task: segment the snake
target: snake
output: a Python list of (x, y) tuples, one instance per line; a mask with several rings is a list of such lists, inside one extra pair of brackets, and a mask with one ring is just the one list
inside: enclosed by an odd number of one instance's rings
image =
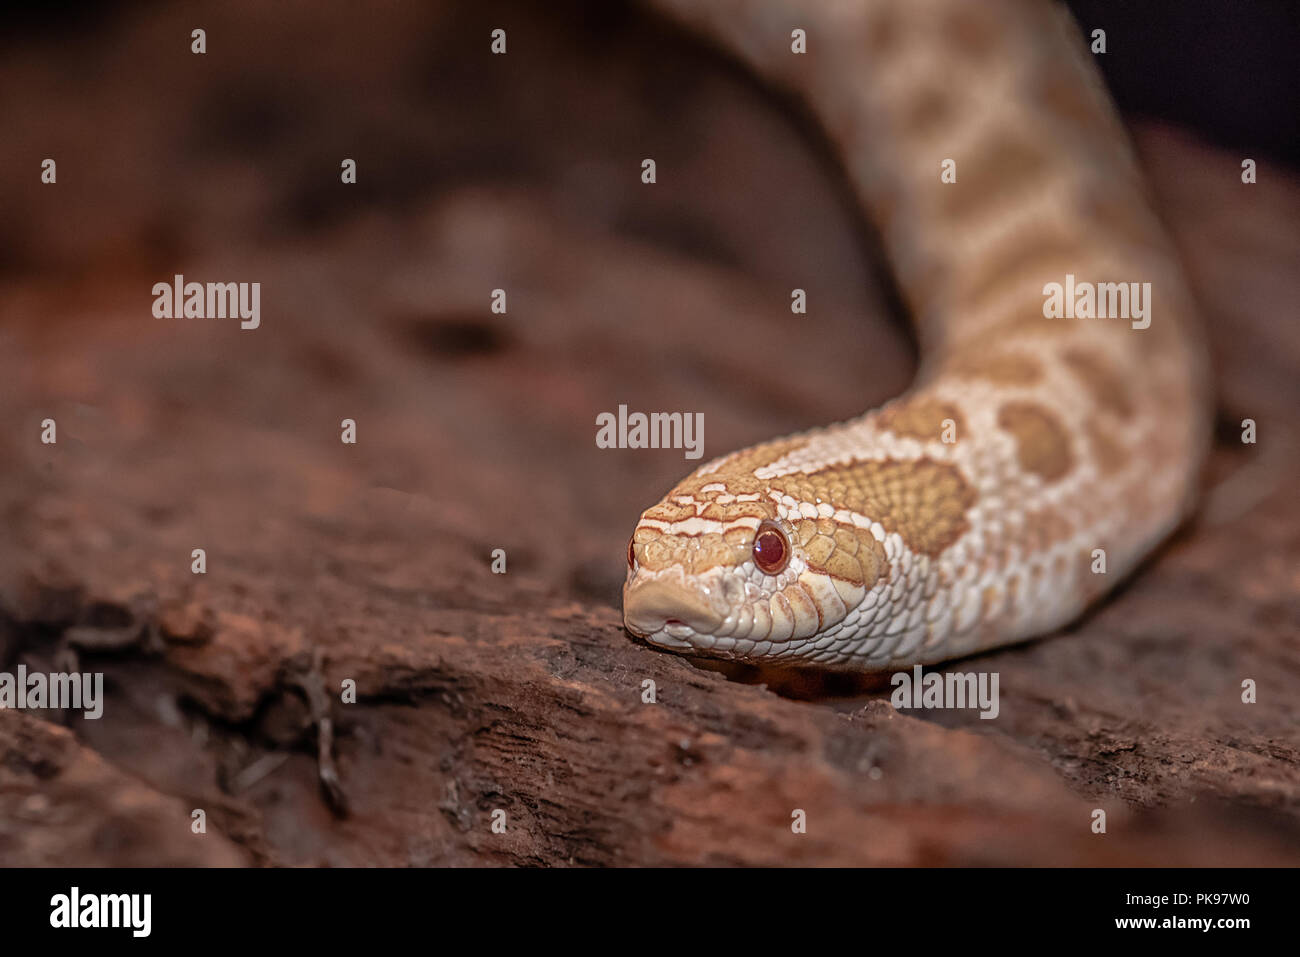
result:
[[(1063, 4), (1048, 0), (654, 0), (651, 5), (805, 106), (820, 126), (880, 244), (919, 344), (918, 373), (906, 393), (860, 416), (732, 452), (701, 465), (640, 516), (628, 545), (622, 614), (627, 632), (659, 649), (757, 664), (871, 673), (941, 662), (1059, 631), (1132, 573), (1194, 510), (1213, 419), (1209, 360), (1203, 323), (1175, 247), (1157, 215), (1132, 144), (1097, 70), (1095, 46)], [(829, 348), (808, 325), (807, 349)], [(737, 317), (729, 329), (751, 336)], [(783, 374), (777, 357), (767, 375)]]

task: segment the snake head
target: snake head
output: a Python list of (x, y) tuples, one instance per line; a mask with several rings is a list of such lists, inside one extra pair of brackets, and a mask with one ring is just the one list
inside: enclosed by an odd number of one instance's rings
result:
[[(624, 589), (624, 619), (629, 632), (669, 649), (730, 655), (746, 648), (745, 639), (767, 636), (772, 630), (760, 610), (770, 602), (772, 589), (765, 579), (779, 579), (792, 564), (799, 565), (786, 532), (777, 521), (755, 519), (726, 529), (702, 530), (691, 533), (668, 531), (642, 521), (629, 543), (628, 574)], [(771, 575), (760, 571), (754, 556), (760, 556), (770, 565)]]
[(719, 469), (716, 463), (698, 471), (643, 514), (628, 545), (628, 571), (623, 591), (626, 629), (653, 644), (674, 651), (753, 661), (819, 662), (826, 641), (857, 625), (856, 610), (881, 574), (885, 554), (868, 526), (855, 527), (825, 503), (795, 501), (787, 491), (756, 478), (751, 470)]

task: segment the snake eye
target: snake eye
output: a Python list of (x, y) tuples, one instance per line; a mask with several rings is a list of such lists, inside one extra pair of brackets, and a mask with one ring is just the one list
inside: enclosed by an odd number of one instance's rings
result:
[(635, 562), (634, 539), (630, 539), (628, 545), (627, 554), (627, 558), (629, 569), (635, 569)]
[(776, 575), (785, 568), (788, 563), (790, 548), (785, 535), (778, 526), (765, 524), (760, 526), (753, 545), (753, 555), (755, 563), (765, 574)]

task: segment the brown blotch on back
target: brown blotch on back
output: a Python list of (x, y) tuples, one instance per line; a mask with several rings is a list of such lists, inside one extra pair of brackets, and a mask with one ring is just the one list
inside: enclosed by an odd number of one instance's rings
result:
[(1079, 214), (1095, 225), (1100, 235), (1107, 237), (1111, 248), (1121, 244), (1135, 250), (1159, 248), (1161, 240), (1150, 219), (1141, 214), (1146, 208), (1135, 200), (1144, 199), (1140, 191), (1108, 188), (1111, 184), (1107, 180), (1084, 187), (1078, 195)]
[(1026, 549), (1038, 552), (1046, 552), (1057, 544), (1068, 541), (1074, 532), (1074, 528), (1061, 511), (1049, 507), (1026, 513), (1023, 518), (1023, 525), (1020, 532), (1021, 543)]
[(924, 137), (946, 125), (952, 119), (953, 99), (951, 93), (927, 84), (921, 87), (903, 106), (900, 127), (905, 134), (916, 137)]
[(949, 367), (952, 374), (965, 378), (982, 379), (997, 385), (1033, 386), (1043, 379), (1043, 368), (1038, 361), (1029, 356), (1006, 353), (978, 353), (965, 355), (958, 359)]
[(1047, 282), (1063, 282), (1065, 274), (1076, 271), (1075, 264), (1080, 260), (1080, 244), (1077, 237), (1063, 235), (1059, 230), (1035, 229), (1031, 231), (1020, 231), (1008, 240), (981, 251), (975, 258), (964, 260), (954, 292), (955, 297), (967, 308), (978, 311), (995, 302), (1007, 300), (1014, 292), (1018, 301), (1031, 302), (1037, 318), (1042, 319), (1043, 287)]
[(1118, 134), (1118, 125), (1112, 118), (1110, 110), (1102, 104), (1079, 71), (1074, 69), (1063, 69), (1059, 63), (1049, 63), (1038, 74), (1029, 95), (1034, 96), (1052, 118), (1064, 121), (1061, 126), (1080, 139), (1103, 136), (1108, 143)]
[(999, 409), (998, 426), (1011, 434), (1017, 443), (1017, 458), (1022, 469), (1049, 482), (1057, 481), (1071, 470), (1073, 463), (1067, 432), (1053, 415), (1041, 406), (1030, 402), (1008, 402)]
[(865, 31), (865, 45), (867, 53), (876, 58), (883, 58), (898, 50), (902, 39), (903, 31), (897, 12), (882, 4), (869, 14), (870, 18)]
[(962, 56), (977, 60), (991, 58), (1002, 46), (1002, 37), (996, 14), (992, 15), (985, 6), (973, 3), (960, 3), (952, 6), (945, 17), (942, 25), (944, 41), (950, 49)]
[(991, 325), (982, 331), (980, 338), (993, 341), (1016, 340), (1030, 336), (1042, 336), (1055, 339), (1067, 335), (1072, 335), (1077, 331), (1077, 320), (1043, 317), (1040, 305), (1037, 310), (1018, 311)]
[(956, 157), (956, 182), (939, 185), (940, 206), (944, 215), (956, 219), (963, 219), (1002, 205), (1008, 196), (1032, 187), (1051, 171), (1055, 164), (1041, 145), (1023, 135), (1010, 131), (1001, 132), (991, 130), (976, 156)]
[(1090, 419), (1085, 427), (1092, 455), (1100, 472), (1104, 475), (1113, 474), (1123, 469), (1129, 458), (1127, 451), (1106, 429), (1094, 419)]
[[(850, 510), (878, 522), (887, 532), (899, 534), (906, 545), (916, 553), (936, 556), (959, 538), (969, 527), (966, 516), (976, 499), (976, 491), (963, 477), (956, 466), (925, 458), (917, 460), (856, 461), (846, 465), (828, 467), (803, 478), (822, 490), (822, 498), (836, 508)], [(800, 497), (786, 488), (784, 478), (772, 481), (773, 488)], [(854, 530), (860, 537), (866, 530)]]
[(1109, 411), (1122, 418), (1129, 418), (1133, 413), (1133, 402), (1118, 370), (1105, 359), (1095, 353), (1076, 348), (1064, 350), (1062, 360), (1083, 385), (1098, 407)]
[(958, 439), (963, 436), (964, 422), (957, 408), (951, 404), (931, 399), (922, 398), (893, 404), (880, 412), (876, 420), (880, 427), (901, 437), (910, 437), (922, 440), (940, 441), (946, 420), (952, 420), (956, 427)]

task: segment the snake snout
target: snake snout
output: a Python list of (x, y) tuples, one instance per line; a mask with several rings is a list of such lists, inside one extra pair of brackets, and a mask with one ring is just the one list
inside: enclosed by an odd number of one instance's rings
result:
[(711, 634), (721, 623), (724, 617), (703, 596), (685, 584), (659, 579), (650, 579), (642, 582), (629, 584), (624, 592), (624, 614), (625, 624), (629, 631), (642, 636), (652, 635), (671, 627), (673, 631), (689, 630), (699, 634)]

